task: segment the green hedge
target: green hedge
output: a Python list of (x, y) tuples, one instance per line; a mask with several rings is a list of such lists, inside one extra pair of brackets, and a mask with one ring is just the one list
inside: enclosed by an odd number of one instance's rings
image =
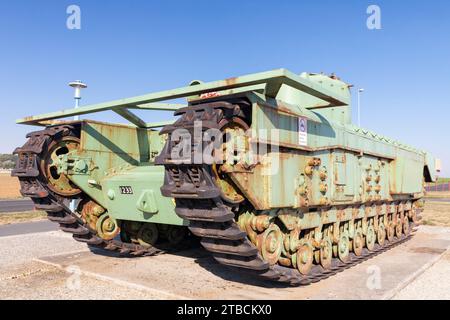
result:
[(7, 154), (0, 154), (0, 169), (10, 169), (14, 168), (15, 164), (17, 160), (17, 155)]

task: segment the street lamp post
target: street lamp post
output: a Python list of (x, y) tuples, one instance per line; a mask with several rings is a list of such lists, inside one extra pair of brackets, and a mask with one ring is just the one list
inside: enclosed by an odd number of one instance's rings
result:
[(361, 93), (365, 91), (364, 90), (363, 88), (359, 88), (358, 91), (357, 97), (358, 101), (357, 103), (358, 123), (359, 128), (361, 125), (361, 115), (360, 98)]
[[(81, 98), (81, 89), (87, 88), (87, 85), (81, 81), (79, 80), (75, 80), (77, 81), (70, 82), (69, 85), (75, 89), (74, 94), (75, 104), (75, 108), (78, 108), (79, 106), (79, 102)], [(79, 120), (79, 116), (77, 114), (75, 117), (74, 115), (74, 120)]]
[[(81, 97), (81, 89), (87, 88), (87, 85), (81, 81), (80, 80), (76, 80), (69, 83), (69, 86), (75, 89), (74, 91), (75, 107), (76, 108), (78, 108)], [(69, 206), (70, 210), (74, 212), (76, 205), (75, 200), (71, 200)], [(75, 115), (77, 116), (74, 116), (74, 120), (77, 121), (79, 120), (79, 115)]]

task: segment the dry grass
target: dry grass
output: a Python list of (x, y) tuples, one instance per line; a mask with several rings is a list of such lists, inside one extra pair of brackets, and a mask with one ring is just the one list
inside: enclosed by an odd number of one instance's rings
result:
[(43, 211), (26, 211), (28, 212), (6, 213), (0, 213), (0, 225), (3, 225), (15, 223), (28, 222), (37, 221), (41, 220), (46, 219), (47, 214)]
[(427, 192), (426, 194), (426, 198), (449, 198), (450, 200), (450, 192), (441, 191), (439, 192)]
[(443, 226), (450, 227), (450, 202), (441, 202), (433, 201), (432, 199), (428, 199), (425, 204), (425, 208), (422, 214), (423, 220), (423, 224), (428, 225), (439, 226)]
[(15, 177), (11, 177), (9, 173), (0, 173), (0, 199), (13, 199), (20, 198), (22, 197), (19, 191), (20, 187), (18, 179)]

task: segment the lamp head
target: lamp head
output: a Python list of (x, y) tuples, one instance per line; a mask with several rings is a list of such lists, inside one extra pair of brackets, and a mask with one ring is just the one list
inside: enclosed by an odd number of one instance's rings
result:
[(69, 85), (70, 86), (74, 88), (75, 88), (75, 93), (74, 95), (75, 99), (79, 99), (81, 98), (81, 94), (80, 93), (81, 89), (87, 88), (87, 85), (81, 81), (79, 80), (75, 80), (77, 81), (70, 82)]

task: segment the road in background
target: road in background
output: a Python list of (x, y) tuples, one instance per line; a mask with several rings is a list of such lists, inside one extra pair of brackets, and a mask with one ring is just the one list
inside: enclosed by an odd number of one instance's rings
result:
[(22, 199), (20, 200), (0, 200), (0, 213), (21, 212), (34, 210), (34, 206), (33, 202), (29, 199)]
[(52, 222), (47, 220), (31, 222), (17, 223), (4, 225), (0, 225), (0, 237), (10, 236), (15, 235), (35, 233), (45, 232), (58, 230), (58, 224)]
[(428, 202), (450, 202), (450, 199), (448, 198), (425, 198), (425, 201)]

